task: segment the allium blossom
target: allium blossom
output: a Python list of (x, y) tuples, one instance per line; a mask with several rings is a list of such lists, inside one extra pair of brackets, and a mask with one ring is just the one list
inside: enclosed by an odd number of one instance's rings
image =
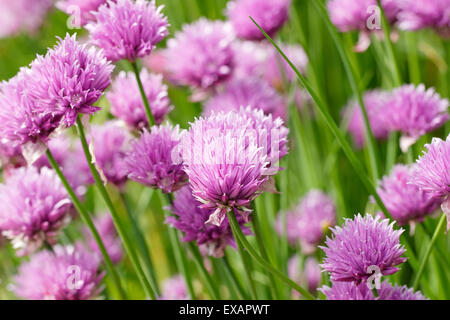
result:
[(93, 144), (91, 142), (91, 149), (93, 145), (94, 160), (106, 180), (120, 187), (126, 182), (127, 178), (127, 169), (126, 171), (124, 160), (127, 154), (128, 147), (131, 137), (124, 127), (120, 126), (116, 121), (110, 121), (98, 126), (92, 126), (91, 139), (93, 139)]
[(88, 22), (95, 21), (95, 17), (93, 13), (98, 10), (99, 7), (107, 2), (107, 0), (58, 0), (55, 5), (56, 7), (69, 15), (73, 17), (72, 24), (75, 26), (85, 26)]
[(17, 169), (8, 176), (4, 184), (0, 184), (0, 229), (5, 237), (11, 240), (13, 246), (17, 251), (18, 255), (26, 255), (38, 249), (45, 242), (52, 245), (56, 243), (59, 230), (65, 226), (70, 220), (69, 212), (72, 206), (69, 196), (54, 171), (44, 167), (39, 171), (34, 167)]
[(432, 28), (436, 30), (444, 36), (450, 37), (450, 0), (398, 0), (398, 3), (401, 10), (398, 15), (398, 24), (400, 29), (409, 30), (416, 30), (426, 28)]
[(250, 106), (251, 108), (263, 110), (264, 114), (272, 114), (273, 118), (282, 117), (280, 118), (285, 118), (286, 112), (286, 104), (283, 98), (278, 94), (276, 90), (269, 86), (263, 79), (255, 78), (247, 78), (232, 80), (231, 82), (227, 83), (224, 89), (209, 99), (205, 105), (204, 114), (208, 116), (212, 112), (218, 113), (220, 111), (227, 112), (233, 110), (239, 111), (241, 106)]
[[(123, 120), (126, 124), (132, 128), (140, 129), (148, 125), (148, 121), (140, 92), (134, 73), (130, 72), (126, 73), (123, 70), (114, 80), (110, 91), (106, 95), (111, 104), (111, 113), (119, 119)], [(168, 97), (167, 86), (163, 83), (162, 75), (149, 73), (146, 69), (143, 69), (140, 74), (141, 79), (147, 99), (148, 99), (151, 111), (155, 120), (156, 124), (161, 124), (166, 114), (173, 110)]]
[(407, 285), (401, 286), (397, 285), (393, 285), (386, 281), (382, 282), (379, 290), (378, 291), (378, 300), (428, 300), (420, 291), (413, 291), (415, 290), (406, 286)]
[[(189, 242), (194, 240), (202, 251), (213, 257), (223, 257), (225, 248), (229, 245), (235, 248), (236, 244), (227, 218), (225, 217), (224, 222), (219, 226), (206, 223), (214, 210), (202, 208), (202, 203), (196, 200), (193, 195), (189, 186), (185, 186), (174, 193), (174, 198), (172, 210), (174, 216), (168, 217), (166, 221), (179, 230), (184, 233), (183, 241)], [(250, 233), (249, 228), (245, 227), (243, 218), (239, 215), (237, 218), (245, 235)]]
[[(372, 90), (365, 93), (363, 97), (364, 106), (365, 106), (372, 132), (375, 138), (380, 140), (388, 138), (389, 133), (389, 129), (386, 124), (385, 115), (385, 109), (389, 96), (389, 94), (380, 90)], [(352, 135), (355, 145), (359, 148), (363, 148), (365, 144), (365, 124), (362, 112), (358, 102), (356, 100), (352, 99), (348, 105), (344, 110), (344, 116), (349, 117), (348, 130)]]
[(22, 31), (30, 33), (35, 33), (41, 26), (49, 10), (52, 6), (52, 0), (35, 0), (31, 1), (27, 0), (0, 0), (0, 38), (14, 36)]
[(168, 71), (171, 78), (179, 84), (193, 87), (195, 89), (206, 90), (229, 77), (231, 74), (233, 66), (233, 57), (232, 42), (234, 38), (231, 26), (227, 23), (220, 21), (212, 21), (203, 18), (189, 25), (184, 25), (182, 31), (176, 33), (174, 38), (168, 40), (166, 53)]
[[(121, 260), (122, 256), (122, 252), (121, 241), (119, 237), (115, 228), (114, 223), (110, 214), (106, 213), (94, 219), (94, 223), (96, 228), (105, 246), (107, 252), (110, 257), (112, 262), (116, 264)], [(102, 255), (97, 243), (89, 229), (85, 227), (83, 231), (89, 248), (98, 255), (98, 257), (102, 259)]]
[[(288, 264), (288, 274), (289, 278), (296, 281), (299, 285), (305, 284), (310, 292), (315, 292), (320, 284), (321, 278), (321, 272), (320, 267), (317, 261), (314, 257), (310, 257), (306, 258), (302, 269), (300, 258), (297, 254), (289, 259)], [(302, 296), (296, 291), (292, 289), (292, 294), (297, 297)]]
[(69, 246), (63, 247), (58, 245), (53, 248), (53, 252), (45, 250), (39, 252), (32, 256), (29, 261), (22, 264), (14, 280), (13, 291), (18, 297), (31, 300), (85, 300), (97, 298), (103, 288), (99, 285), (104, 274), (100, 272), (100, 261), (96, 255), (92, 254), (78, 244), (75, 246)]
[(383, 202), (394, 219), (401, 225), (408, 223), (421, 222), (425, 216), (432, 214), (439, 205), (439, 202), (434, 199), (428, 194), (417, 186), (410, 183), (410, 180), (414, 171), (414, 166), (410, 167), (406, 165), (398, 164), (392, 168), (391, 173), (387, 176), (383, 177), (377, 190), (378, 193)]
[[(334, 201), (320, 190), (312, 190), (304, 196), (295, 210), (287, 213), (286, 216), (287, 237), (292, 244), (299, 242), (301, 243), (303, 253), (311, 253), (315, 251), (316, 246), (322, 239), (328, 228), (335, 225), (336, 219), (336, 215)], [(279, 234), (283, 234), (281, 215), (277, 222), (277, 230)]]
[(447, 99), (442, 99), (438, 93), (432, 88), (426, 90), (424, 85), (421, 84), (416, 87), (413, 85), (404, 85), (393, 90), (391, 99), (387, 104), (384, 116), (390, 129), (399, 131), (403, 134), (400, 140), (400, 146), (404, 152), (423, 135), (440, 127), (449, 119), (448, 110), (449, 103)]
[(249, 15), (253, 18), (266, 33), (272, 36), (283, 26), (288, 19), (291, 0), (236, 0), (228, 2), (226, 14), (229, 20), (230, 20), (237, 35), (241, 38), (249, 40), (258, 40), (265, 39), (264, 35), (254, 23), (250, 20)]
[(250, 77), (263, 77), (264, 73), (264, 67), (267, 60), (272, 51), (274, 49), (264, 42), (258, 42), (237, 40), (232, 43), (232, 47), (234, 56), (239, 58), (234, 59), (234, 66), (232, 76), (233, 80), (234, 78), (240, 79)]
[(412, 184), (416, 186), (432, 197), (435, 200), (442, 203), (441, 207), (443, 211), (447, 216), (447, 230), (450, 229), (450, 135), (448, 135), (445, 141), (438, 138), (433, 138), (432, 143), (425, 146), (427, 150), (418, 160), (410, 180)]
[(180, 131), (178, 126), (174, 127), (169, 124), (161, 126), (152, 126), (150, 133), (145, 128), (139, 139), (133, 142), (131, 146), (131, 150), (129, 150), (125, 159), (125, 167), (129, 178), (142, 184), (154, 188), (158, 188), (167, 194), (175, 191), (187, 183), (187, 176), (184, 171), (181, 157), (180, 142), (182, 133)]
[(112, 64), (106, 60), (102, 52), (93, 47), (88, 47), (77, 42), (76, 35), (66, 35), (54, 48), (49, 50), (45, 56), (38, 56), (31, 64), (31, 72), (25, 74), (26, 86), (23, 93), (33, 99), (38, 107), (50, 114), (59, 114), (64, 116), (64, 124), (69, 127), (74, 124), (79, 113), (92, 114), (101, 108), (93, 106), (101, 96), (110, 83), (110, 76), (114, 68)]
[(186, 284), (185, 279), (181, 275), (177, 275), (168, 279), (163, 282), (162, 291), (162, 296), (158, 299), (163, 300), (189, 300), (189, 295)]
[(324, 262), (321, 267), (331, 274), (331, 281), (354, 281), (358, 283), (367, 279), (372, 273), (369, 267), (374, 266), (378, 267), (382, 275), (390, 275), (399, 270), (395, 267), (408, 259), (401, 256), (406, 251), (400, 243), (399, 238), (404, 229), (396, 230), (393, 229), (393, 223), (390, 224), (388, 219), (380, 220), (380, 216), (374, 217), (368, 214), (363, 218), (359, 213), (353, 220), (347, 219), (342, 227), (337, 226), (331, 229), (333, 233), (332, 238), (327, 237), (326, 242), (326, 246), (322, 247), (326, 255)]
[(87, 24), (86, 27), (90, 33), (91, 42), (95, 45), (104, 49), (105, 54), (107, 58), (114, 62), (119, 60), (126, 59), (133, 62), (138, 58), (144, 57), (151, 53), (157, 44), (167, 36), (168, 32), (168, 27), (167, 18), (161, 13), (163, 6), (156, 7), (154, 0), (150, 1), (142, 0), (115, 0), (101, 6), (94, 14), (96, 21)]

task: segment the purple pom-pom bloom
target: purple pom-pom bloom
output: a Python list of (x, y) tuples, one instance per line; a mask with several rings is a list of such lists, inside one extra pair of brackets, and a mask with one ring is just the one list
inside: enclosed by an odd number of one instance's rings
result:
[(382, 275), (389, 275), (395, 273), (399, 269), (394, 267), (404, 262), (407, 258), (401, 256), (406, 251), (400, 243), (399, 238), (404, 229), (396, 230), (393, 229), (393, 223), (389, 224), (389, 219), (380, 220), (380, 216), (374, 217), (367, 214), (364, 218), (359, 214), (352, 220), (347, 218), (342, 228), (338, 226), (331, 229), (333, 233), (331, 238), (327, 237), (326, 246), (321, 248), (325, 251), (326, 257), (321, 267), (331, 274), (331, 280), (336, 281), (355, 281), (358, 283), (368, 278), (372, 273), (369, 267), (374, 266), (378, 267)]
[(184, 171), (181, 159), (181, 152), (180, 147), (181, 133), (178, 126), (174, 127), (169, 124), (162, 126), (153, 126), (150, 132), (144, 130), (140, 138), (133, 143), (125, 160), (125, 165), (129, 178), (142, 184), (154, 188), (158, 188), (166, 193), (170, 193), (178, 189), (187, 183), (187, 176)]
[(72, 207), (70, 199), (56, 174), (51, 170), (47, 168), (43, 168), (39, 171), (34, 167), (20, 168), (11, 173), (8, 177), (5, 183), (0, 185), (0, 229), (5, 237), (12, 240), (13, 247), (17, 249), (19, 255), (24, 255), (34, 251), (40, 247), (45, 242), (51, 244), (55, 244), (57, 240), (58, 231), (68, 223), (70, 219), (69, 211)]
[[(110, 214), (105, 213), (95, 219), (94, 222), (96, 228), (98, 232), (113, 263), (117, 263), (121, 260), (122, 256), (122, 251), (121, 242), (118, 236), (115, 228), (114, 223)], [(100, 250), (97, 243), (88, 228), (84, 228), (84, 235), (87, 240), (87, 244), (90, 249), (97, 254), (101, 260), (103, 258)]]
[[(315, 292), (320, 284), (321, 278), (321, 272), (320, 267), (317, 261), (314, 257), (307, 257), (302, 269), (301, 264), (300, 258), (297, 254), (289, 259), (288, 264), (288, 277), (294, 280), (301, 285), (301, 284), (306, 283), (307, 287), (310, 292)], [(296, 291), (292, 289), (292, 293), (296, 298), (302, 296)]]
[[(122, 71), (118, 75), (113, 82), (111, 90), (106, 95), (111, 104), (111, 113), (119, 119), (123, 120), (126, 124), (132, 128), (142, 128), (148, 125), (148, 121), (139, 89), (134, 73), (126, 73)], [(140, 72), (140, 77), (156, 124), (161, 124), (165, 116), (173, 108), (170, 104), (167, 91), (167, 86), (163, 83), (162, 74), (150, 74), (145, 68)]]
[(92, 114), (100, 109), (93, 105), (101, 96), (110, 83), (110, 76), (114, 67), (104, 56), (102, 52), (93, 47), (88, 48), (86, 45), (82, 45), (76, 41), (76, 35), (71, 36), (67, 35), (54, 48), (49, 50), (45, 56), (38, 56), (31, 64), (31, 72), (26, 74), (26, 87), (23, 94), (29, 95), (41, 109), (49, 113), (63, 115), (65, 125), (70, 126), (74, 124), (79, 113)]
[(99, 126), (93, 126), (91, 134), (93, 141), (94, 154), (95, 162), (106, 180), (120, 187), (127, 181), (127, 171), (124, 163), (129, 143), (131, 137), (126, 129), (114, 121), (110, 121)]
[(325, 286), (319, 289), (326, 296), (327, 300), (427, 300), (419, 291), (416, 292), (412, 289), (405, 286), (397, 286), (399, 285), (392, 286), (389, 282), (385, 281), (380, 284), (380, 288), (378, 291), (378, 297), (374, 297), (373, 292), (369, 288), (367, 283), (356, 284), (355, 282), (342, 282), (334, 281), (332, 283), (332, 287)]
[(288, 0), (235, 0), (228, 2), (227, 8), (227, 15), (232, 24), (237, 36), (244, 39), (251, 40), (258, 40), (265, 39), (264, 35), (254, 23), (250, 20), (249, 15), (253, 18), (266, 33), (272, 36), (281, 28), (288, 19), (289, 7), (292, 1)]
[[(223, 257), (225, 248), (229, 245), (236, 248), (236, 244), (227, 218), (225, 218), (224, 222), (219, 226), (206, 223), (213, 211), (209, 209), (201, 208), (202, 203), (196, 200), (193, 196), (190, 188), (186, 186), (175, 192), (172, 211), (175, 216), (167, 218), (167, 222), (179, 230), (184, 233), (183, 242), (196, 241), (200, 248), (209, 255), (215, 257)], [(238, 216), (238, 221), (245, 234), (249, 234), (250, 230), (244, 226), (244, 221), (242, 217)]]
[(13, 291), (19, 297), (32, 300), (84, 300), (97, 298), (102, 289), (99, 285), (103, 275), (99, 270), (100, 261), (96, 255), (90, 253), (80, 245), (78, 243), (75, 247), (71, 246), (62, 247), (58, 245), (53, 248), (53, 252), (45, 250), (33, 255), (28, 262), (23, 263), (20, 267), (17, 275), (14, 280)]
[(399, 164), (394, 166), (389, 176), (385, 176), (380, 182), (380, 186), (376, 189), (379, 195), (394, 219), (398, 222), (399, 225), (403, 225), (409, 222), (421, 222), (425, 216), (431, 214), (439, 206), (439, 202), (426, 193), (417, 186), (409, 182), (414, 171), (414, 166), (410, 167)]
[[(364, 94), (363, 99), (364, 105), (366, 109), (371, 129), (373, 134), (376, 139), (386, 139), (389, 134), (389, 130), (386, 124), (384, 109), (388, 100), (389, 94), (380, 90), (374, 90), (372, 91), (368, 91)], [(355, 144), (359, 148), (363, 148), (365, 143), (365, 125), (362, 112), (358, 102), (353, 99), (344, 110), (344, 116), (349, 117), (348, 129), (352, 136)]]
[(271, 113), (274, 118), (280, 117), (285, 118), (286, 108), (285, 102), (282, 97), (278, 94), (276, 90), (269, 86), (264, 80), (254, 77), (252, 78), (245, 78), (233, 80), (225, 86), (224, 90), (218, 93), (209, 100), (205, 105), (204, 114), (208, 116), (212, 112), (218, 113), (220, 111), (227, 112), (233, 110), (239, 111), (241, 106), (247, 107), (248, 106), (255, 109), (261, 109), (266, 115)]
[(171, 78), (179, 84), (193, 87), (194, 89), (205, 90), (210, 88), (221, 81), (229, 77), (232, 71), (233, 63), (233, 52), (231, 43), (234, 38), (231, 26), (225, 22), (219, 21), (210, 21), (203, 18), (193, 23), (183, 26), (182, 31), (175, 34), (175, 38), (168, 40), (168, 47), (165, 52), (167, 60), (168, 71)]
[(189, 296), (185, 280), (180, 274), (165, 280), (163, 284), (162, 291), (162, 296), (158, 299), (163, 300), (189, 300)]
[(0, 38), (14, 36), (23, 31), (33, 33), (37, 31), (42, 24), (48, 11), (52, 5), (52, 0), (35, 0), (31, 1), (27, 0), (0, 0)]
[[(290, 242), (294, 244), (298, 241), (301, 243), (302, 251), (306, 253), (310, 253), (315, 251), (315, 247), (322, 239), (328, 228), (335, 225), (336, 219), (336, 215), (334, 201), (320, 190), (312, 190), (303, 197), (298, 206), (293, 212), (288, 212), (286, 218), (287, 236)], [(277, 230), (279, 234), (283, 234), (281, 215), (277, 222)]]
[(450, 4), (450, 0), (399, 0), (398, 2), (401, 9), (398, 16), (399, 24), (399, 29), (410, 30), (416, 30), (424, 28), (433, 28), (445, 36), (450, 37), (450, 16), (449, 12)]
[(411, 178), (411, 182), (437, 201), (441, 202), (441, 208), (447, 216), (447, 230), (450, 230), (450, 134), (445, 141), (438, 138), (433, 138), (432, 143), (426, 145), (427, 151), (417, 160), (417, 164)]
[(55, 6), (69, 15), (73, 18), (72, 25), (80, 27), (85, 25), (91, 21), (95, 21), (95, 17), (93, 13), (98, 10), (99, 7), (107, 2), (107, 0), (60, 0), (56, 2)]
[(447, 99), (443, 99), (435, 92), (433, 88), (426, 90), (424, 85), (421, 84), (416, 87), (413, 85), (405, 85), (393, 90), (391, 99), (388, 103), (384, 116), (390, 129), (397, 130), (402, 132), (402, 136), (400, 140), (400, 145), (403, 151), (406, 151), (410, 146), (416, 142), (418, 138), (426, 133), (434, 130), (442, 126), (449, 118), (447, 111), (449, 103)]
[(155, 47), (168, 33), (167, 26), (168, 28), (167, 19), (161, 12), (162, 6), (156, 7), (154, 0), (150, 1), (142, 0), (116, 0), (115, 2), (111, 1), (101, 7), (94, 14), (97, 21), (86, 24), (86, 28), (89, 30), (92, 43), (104, 49), (105, 54), (107, 58), (114, 62), (122, 59), (126, 59), (133, 62), (138, 58), (144, 57), (151, 53)]

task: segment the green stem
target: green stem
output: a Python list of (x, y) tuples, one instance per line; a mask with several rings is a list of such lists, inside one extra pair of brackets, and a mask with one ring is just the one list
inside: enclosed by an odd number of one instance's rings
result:
[(209, 291), (210, 295), (213, 300), (217, 300), (220, 299), (220, 296), (215, 285), (214, 285), (210, 275), (209, 274), (204, 265), (202, 257), (196, 245), (192, 242), (188, 242), (187, 244), (191, 254), (192, 254), (194, 261), (196, 264), (201, 276), (203, 279), (208, 291)]
[(64, 175), (49, 149), (46, 150), (46, 155), (52, 167), (55, 171), (67, 191), (72, 202), (79, 213), (82, 219), (85, 223), (92, 234), (98, 246), (101, 253), (107, 269), (112, 278), (114, 283), (117, 288), (118, 292), (120, 298), (123, 299), (125, 295), (120, 282), (120, 279), (116, 270), (101, 238), (88, 212), (81, 202), (71, 186)]
[(151, 111), (151, 109), (141, 80), (138, 67), (136, 61), (130, 63), (135, 74), (135, 75), (141, 95), (144, 104), (144, 108), (146, 113), (149, 125), (149, 127), (151, 127), (155, 124), (155, 120)]
[(78, 131), (85, 156), (87, 160), (90, 171), (94, 178), (97, 187), (107, 207), (110, 212), (117, 230), (135, 270), (147, 296), (154, 300), (156, 299), (155, 290), (151, 285), (146, 276), (139, 262), (138, 256), (134, 250), (134, 247), (127, 235), (125, 229), (120, 220), (119, 214), (115, 208), (103, 182), (92, 159), (92, 155), (91, 155), (81, 119), (78, 117), (76, 121)]
[(251, 272), (251, 268), (246, 257), (246, 253), (244, 248), (239, 240), (235, 237), (236, 245), (237, 243), (238, 253), (239, 255), (243, 265), (247, 282), (250, 290), (251, 298), (251, 299), (256, 300), (257, 300), (257, 293), (256, 288)]
[(416, 275), (415, 279), (413, 283), (413, 288), (415, 291), (418, 287), (420, 280), (420, 278), (424, 270), (431, 253), (438, 236), (441, 232), (445, 225), (446, 220), (446, 216), (447, 215), (443, 214), (442, 215), (435, 230), (426, 250), (425, 254), (421, 260), (419, 269)]
[(234, 212), (228, 211), (227, 215), (233, 234), (237, 242), (241, 244), (247, 251), (250, 255), (254, 259), (265, 269), (279, 278), (285, 283), (292, 288), (297, 291), (306, 299), (311, 300), (315, 299), (308, 291), (290, 279), (272, 266), (266, 261), (260, 257), (247, 240), (243, 234)]
[(125, 207), (125, 211), (127, 215), (130, 222), (133, 233), (136, 239), (136, 243), (141, 256), (141, 258), (146, 266), (151, 284), (155, 291), (155, 293), (158, 297), (160, 294), (160, 292), (155, 272), (153, 263), (150, 255), (150, 251), (145, 238), (140, 228), (136, 222), (136, 219), (131, 212), (128, 201), (124, 193), (121, 192), (120, 195), (123, 201)]
[(367, 178), (367, 174), (364, 169), (364, 168), (339, 128), (330, 114), (326, 109), (324, 104), (320, 96), (315, 91), (308, 82), (279, 47), (256, 22), (252, 19), (261, 31), (283, 57), (296, 74), (303, 86), (307, 89), (324, 119), (341, 146), (343, 150), (357, 174), (370, 194), (372, 194), (376, 202), (385, 215), (387, 217), (393, 219), (377, 192), (374, 183)]

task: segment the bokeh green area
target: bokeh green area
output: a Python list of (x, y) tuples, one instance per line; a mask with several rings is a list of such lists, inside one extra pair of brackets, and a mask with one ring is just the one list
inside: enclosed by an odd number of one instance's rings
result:
[[(262, 217), (262, 230), (273, 265), (285, 270), (287, 257), (296, 253), (292, 247), (289, 251), (278, 249), (287, 247), (286, 242), (275, 237), (273, 225), (278, 209), (289, 210), (310, 188), (319, 188), (330, 193), (336, 201), (338, 214), (338, 223), (342, 223), (344, 217), (351, 217), (356, 213), (376, 210), (375, 206), (369, 204), (369, 195), (335, 140), (319, 115), (303, 109), (299, 112), (290, 105), (290, 154), (280, 163), (284, 168), (277, 177), (277, 184), (281, 195), (264, 194), (256, 200), (256, 210)], [(342, 109), (352, 96), (352, 90), (335, 45), (317, 11), (310, 0), (293, 0), (289, 22), (277, 37), (276, 42), (297, 43), (303, 44), (310, 57), (307, 77), (323, 96), (331, 114), (338, 123), (342, 122)], [(398, 41), (393, 43), (403, 82), (407, 83), (415, 80), (410, 67), (411, 55), (417, 55), (419, 63), (420, 81), (428, 87), (433, 86), (444, 97), (449, 97), (450, 72), (448, 66), (450, 59), (450, 44), (428, 30), (408, 34), (398, 31)], [(126, 187), (127, 203), (146, 235), (159, 282), (176, 273), (175, 257), (168, 248), (169, 241), (159, 194), (130, 181)], [(39, 32), (31, 35), (22, 34), (12, 38), (0, 39), (0, 80), (6, 80), (15, 75), (21, 66), (29, 64), (37, 54), (45, 54), (47, 48), (56, 44), (56, 38), (75, 31), (80, 38), (88, 34), (83, 30), (69, 30), (66, 25), (68, 16), (53, 8)], [(388, 88), (391, 84), (388, 66), (390, 62), (384, 53), (382, 40), (376, 40), (366, 52), (356, 54), (352, 49), (358, 38), (358, 33), (341, 34), (350, 56), (352, 65), (356, 72), (361, 89)], [(202, 16), (211, 19), (224, 19), (225, 0), (159, 0), (156, 4), (164, 4), (170, 25), (170, 37), (186, 23), (194, 21)], [(421, 289), (427, 297), (435, 299), (450, 299), (450, 247), (448, 237), (439, 235), (437, 246), (424, 273)], [(190, 122), (201, 113), (202, 105), (189, 100), (190, 93), (188, 89), (169, 86), (169, 95), (174, 108), (170, 115), (170, 121), (186, 128)], [(4, 245), (0, 252), (0, 299), (14, 298), (8, 288), (11, 278), (20, 262), (9, 245)], [(130, 262), (126, 259), (119, 267), (123, 284), (131, 299), (145, 297)], [(422, 256), (429, 239), (428, 234), (434, 229), (437, 222), (435, 218), (427, 218), (423, 225), (416, 228), (413, 246), (417, 256)], [(100, 213), (105, 210), (102, 200), (94, 189), (90, 187), (85, 202), (90, 211)], [(444, 128), (422, 137), (413, 147), (416, 158), (421, 152), (424, 144), (430, 142), (432, 136), (446, 137), (450, 130), (448, 123)], [(92, 122), (101, 123), (110, 118), (108, 101), (103, 97), (98, 104), (104, 109), (93, 117)], [(81, 221), (75, 221), (60, 241), (66, 243), (80, 236)], [(401, 271), (392, 278), (405, 285), (411, 280), (413, 270), (405, 263)], [(244, 277), (243, 267), (233, 249), (228, 249), (232, 258), (231, 262), (240, 277)], [(267, 274), (255, 265), (255, 277), (262, 290), (268, 282)], [(125, 208), (117, 190), (109, 187), (125, 222)], [(381, 160), (386, 158), (387, 142), (379, 142), (378, 147)], [(363, 164), (369, 163), (367, 151), (356, 151)], [(116, 73), (121, 70), (130, 70), (130, 66), (123, 61), (116, 65)], [(213, 278), (223, 290), (223, 297), (230, 297), (219, 277)], [(113, 286), (106, 281), (107, 291), (106, 298), (114, 297)], [(191, 261), (188, 267), (194, 278), (199, 279), (194, 265)], [(194, 284), (197, 291), (202, 293), (201, 282), (197, 279)], [(398, 151), (397, 162), (403, 162), (406, 158)], [(215, 268), (216, 261), (211, 260), (211, 267), (220, 274), (220, 267)], [(383, 172), (387, 172), (386, 164), (382, 162)], [(288, 295), (289, 288), (280, 288)], [(209, 298), (205, 292), (200, 297)]]

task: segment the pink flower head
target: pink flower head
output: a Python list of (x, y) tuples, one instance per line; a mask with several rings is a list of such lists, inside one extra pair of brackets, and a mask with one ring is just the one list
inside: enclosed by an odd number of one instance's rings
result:
[(288, 19), (289, 15), (288, 15), (291, 2), (290, 0), (236, 0), (228, 2), (226, 14), (228, 18), (231, 22), (236, 33), (241, 38), (251, 40), (258, 40), (265, 39), (264, 35), (254, 23), (250, 20), (249, 16), (251, 16), (268, 35), (273, 36), (285, 23)]
[[(126, 73), (122, 71), (114, 80), (110, 91), (106, 95), (111, 104), (111, 112), (116, 118), (123, 120), (129, 127), (139, 129), (148, 126), (148, 122), (140, 92), (134, 73), (130, 72)], [(149, 73), (145, 68), (140, 72), (140, 77), (156, 124), (161, 124), (166, 114), (173, 110), (168, 97), (167, 86), (163, 83), (162, 75)]]
[(180, 145), (181, 133), (178, 126), (174, 127), (169, 124), (162, 126), (153, 126), (150, 132), (144, 130), (139, 139), (132, 143), (131, 149), (128, 153), (125, 160), (125, 165), (129, 178), (142, 184), (154, 188), (158, 188), (167, 194), (175, 191), (187, 183), (187, 177), (183, 169), (180, 150)]
[(380, 220), (380, 216), (374, 217), (368, 214), (363, 218), (359, 213), (353, 220), (347, 219), (342, 227), (337, 226), (331, 229), (333, 233), (331, 238), (327, 237), (326, 242), (326, 246), (322, 247), (326, 255), (324, 262), (321, 267), (331, 274), (331, 281), (354, 281), (358, 283), (367, 279), (373, 272), (370, 267), (378, 267), (382, 275), (391, 275), (399, 270), (395, 267), (408, 259), (401, 256), (406, 251), (400, 243), (399, 238), (404, 229), (396, 230), (393, 229), (393, 223), (389, 224), (389, 219)]
[[(385, 118), (385, 109), (389, 96), (387, 93), (380, 90), (372, 90), (365, 93), (363, 97), (364, 106), (365, 106), (372, 132), (375, 138), (380, 140), (388, 138), (389, 132)], [(352, 136), (355, 143), (358, 148), (363, 148), (365, 144), (365, 124), (362, 112), (358, 102), (356, 100), (352, 99), (344, 111), (344, 115), (349, 117), (348, 129)]]
[[(299, 256), (295, 255), (289, 259), (288, 264), (288, 274), (289, 278), (296, 281), (299, 285), (306, 284), (309, 292), (315, 292), (320, 284), (321, 278), (321, 272), (320, 267), (317, 261), (314, 257), (310, 257), (306, 258), (303, 268), (301, 266), (301, 262)], [(293, 296), (300, 297), (299, 293), (293, 290), (292, 289)]]
[(217, 112), (222, 111), (227, 112), (233, 110), (239, 111), (242, 106), (246, 107), (249, 106), (254, 109), (261, 109), (266, 115), (271, 113), (274, 118), (280, 117), (285, 119), (286, 111), (286, 104), (283, 98), (279, 95), (277, 91), (271, 87), (263, 79), (252, 77), (254, 78), (245, 78), (233, 80), (231, 82), (227, 83), (223, 91), (218, 93), (209, 100), (205, 105), (204, 114), (208, 116), (212, 112)]
[[(122, 252), (121, 241), (117, 233), (114, 223), (110, 214), (105, 213), (98, 217), (94, 219), (94, 223), (105, 246), (107, 252), (111, 259), (113, 263), (118, 263), (122, 258)], [(86, 226), (83, 231), (89, 248), (98, 255), (99, 258), (102, 259), (102, 255), (97, 243), (89, 229)]]
[(390, 129), (399, 131), (403, 134), (399, 144), (404, 152), (421, 136), (442, 126), (449, 118), (448, 111), (447, 113), (449, 103), (447, 99), (443, 99), (431, 88), (426, 90), (424, 85), (421, 84), (416, 87), (413, 85), (404, 85), (393, 90), (391, 98), (386, 107), (386, 112), (384, 116)]
[(24, 262), (20, 267), (17, 275), (14, 280), (13, 291), (19, 297), (32, 300), (84, 300), (97, 298), (102, 289), (99, 285), (104, 275), (99, 271), (100, 261), (97, 256), (88, 252), (80, 245), (63, 247), (58, 245), (53, 248), (53, 252), (45, 250), (39, 252), (32, 256), (28, 262)]
[(142, 0), (115, 0), (101, 6), (94, 14), (96, 21), (87, 24), (86, 27), (90, 33), (91, 42), (97, 46), (103, 48), (107, 58), (114, 62), (122, 59), (126, 59), (133, 62), (138, 58), (144, 57), (151, 53), (158, 43), (166, 37), (168, 33), (168, 27), (167, 18), (161, 13), (163, 6), (156, 7), (154, 0), (150, 1)]
[(101, 96), (110, 83), (110, 75), (115, 67), (107, 61), (102, 52), (93, 47), (88, 47), (77, 42), (76, 35), (71, 36), (67, 35), (53, 48), (49, 50), (45, 56), (38, 56), (31, 64), (31, 72), (26, 73), (26, 86), (23, 94), (30, 96), (40, 108), (50, 114), (60, 114), (64, 116), (64, 124), (69, 127), (74, 124), (79, 113), (92, 114), (100, 109), (93, 105)]
[[(167, 222), (179, 230), (184, 233), (183, 242), (196, 241), (201, 250), (211, 256), (216, 257), (223, 257), (225, 249), (229, 245), (235, 248), (236, 244), (227, 217), (225, 217), (224, 222), (219, 226), (206, 223), (214, 210), (202, 208), (202, 203), (195, 199), (191, 191), (190, 187), (186, 186), (174, 193), (174, 198), (172, 211), (175, 216), (167, 218)], [(244, 226), (244, 220), (241, 216), (237, 216), (238, 220), (245, 234), (250, 234), (250, 229)]]
[(41, 26), (49, 10), (52, 6), (52, 0), (35, 0), (31, 1), (27, 0), (0, 0), (0, 38), (3, 38), (13, 36), (23, 31), (24, 32), (35, 33)]
[(54, 245), (57, 241), (58, 231), (66, 225), (70, 220), (69, 210), (73, 207), (67, 193), (56, 174), (51, 170), (44, 167), (39, 171), (34, 167), (16, 169), (10, 174), (4, 184), (0, 184), (0, 229), (3, 235), (12, 241), (13, 247), (18, 250), (18, 255), (26, 255), (40, 248), (44, 242)]
[(393, 285), (386, 281), (381, 283), (381, 286), (378, 292), (378, 300), (426, 300), (425, 296), (419, 291), (413, 291), (415, 290), (406, 286)]
[(411, 183), (418, 187), (435, 200), (442, 203), (441, 208), (447, 216), (447, 230), (450, 229), (450, 135), (448, 135), (445, 141), (438, 138), (433, 138), (432, 143), (425, 146), (427, 150), (418, 160), (410, 179)]
[(379, 195), (394, 219), (398, 222), (399, 225), (403, 225), (409, 222), (422, 221), (424, 217), (434, 212), (435, 209), (439, 206), (439, 202), (434, 199), (428, 194), (415, 185), (410, 183), (410, 180), (414, 171), (414, 166), (410, 167), (399, 164), (394, 166), (389, 176), (385, 176), (380, 182), (380, 186), (376, 189)]
[(263, 77), (265, 64), (268, 59), (269, 55), (273, 52), (273, 48), (264, 42), (258, 42), (237, 40), (232, 43), (232, 47), (234, 54), (234, 56), (239, 58), (234, 59), (234, 65), (232, 77), (239, 79), (250, 77)]
[(85, 26), (88, 22), (95, 21), (94, 12), (98, 10), (99, 7), (107, 2), (107, 0), (60, 0), (56, 2), (55, 6), (69, 15), (73, 17), (73, 21), (72, 21), (74, 25)]
[(160, 300), (189, 300), (189, 294), (187, 288), (186, 283), (184, 279), (180, 274), (165, 280), (163, 284), (162, 293)]
[(221, 21), (212, 21), (203, 18), (191, 24), (183, 26), (182, 31), (176, 33), (174, 38), (168, 40), (168, 47), (165, 52), (167, 60), (167, 65), (170, 76), (177, 83), (181, 85), (191, 86), (195, 89), (204, 90), (208, 89), (229, 77), (232, 71), (233, 65), (233, 56), (232, 43), (234, 36), (230, 25)]

